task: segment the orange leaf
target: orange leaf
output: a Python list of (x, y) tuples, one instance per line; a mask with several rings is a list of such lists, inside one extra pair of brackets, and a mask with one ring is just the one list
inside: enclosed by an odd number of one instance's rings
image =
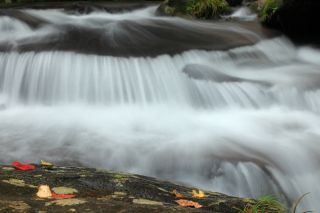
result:
[(175, 189), (172, 191), (172, 194), (174, 194), (176, 198), (184, 198), (184, 196)]
[(202, 204), (201, 206), (199, 203), (187, 200), (182, 199), (174, 201), (176, 202), (181, 206), (187, 207), (202, 208)]
[(199, 190), (198, 192), (195, 190), (192, 191), (192, 196), (195, 198), (204, 198), (205, 197), (205, 193), (203, 191)]

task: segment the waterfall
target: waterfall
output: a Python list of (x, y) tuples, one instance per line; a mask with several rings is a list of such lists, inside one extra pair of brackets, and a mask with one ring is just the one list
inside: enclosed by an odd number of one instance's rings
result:
[[(289, 204), (306, 192), (311, 192), (311, 196), (304, 200), (301, 209), (320, 209), (320, 188), (316, 183), (320, 176), (320, 139), (320, 51), (311, 47), (297, 47), (284, 37), (268, 38), (257, 29), (253, 30), (245, 24), (198, 22), (176, 18), (158, 17), (154, 15), (155, 7), (144, 9), (115, 14), (98, 11), (88, 14), (72, 14), (59, 10), (19, 10), (19, 16), (12, 14), (0, 17), (0, 162), (7, 163), (16, 160), (35, 162), (44, 159), (59, 164), (83, 165), (132, 172), (181, 182), (216, 191), (238, 196), (257, 197), (268, 194), (276, 195)], [(92, 34), (96, 36), (94, 41), (89, 39)], [(91, 32), (88, 37), (82, 32)]]

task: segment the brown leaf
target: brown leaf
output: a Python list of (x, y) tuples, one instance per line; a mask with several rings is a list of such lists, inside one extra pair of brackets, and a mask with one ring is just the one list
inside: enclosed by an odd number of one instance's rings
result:
[(179, 200), (174, 201), (176, 202), (181, 206), (187, 207), (202, 208), (202, 207), (203, 206), (198, 203), (193, 201), (181, 199)]
[(174, 194), (176, 198), (180, 199), (178, 198), (184, 198), (184, 196), (175, 189), (172, 191), (172, 194)]

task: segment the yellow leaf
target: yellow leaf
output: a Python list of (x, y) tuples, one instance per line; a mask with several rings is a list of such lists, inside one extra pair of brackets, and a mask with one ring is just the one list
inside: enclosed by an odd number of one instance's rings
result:
[(181, 199), (179, 200), (174, 201), (177, 202), (180, 206), (189, 207), (200, 208), (203, 206), (198, 203), (193, 201)]
[(198, 191), (198, 192), (195, 190), (192, 191), (192, 196), (195, 198), (204, 198), (205, 197), (205, 193), (203, 191), (199, 190)]
[(174, 194), (176, 198), (184, 198), (184, 196), (175, 189), (172, 191), (172, 194)]
[(54, 165), (52, 163), (42, 160), (41, 159), (40, 163), (42, 167), (52, 168)]

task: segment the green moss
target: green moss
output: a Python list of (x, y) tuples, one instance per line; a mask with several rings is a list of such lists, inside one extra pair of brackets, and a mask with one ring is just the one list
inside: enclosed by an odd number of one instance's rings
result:
[(263, 22), (267, 21), (275, 12), (279, 9), (283, 2), (282, 0), (265, 0), (265, 1), (261, 9), (260, 15)]
[(252, 204), (248, 204), (243, 210), (239, 210), (239, 213), (285, 213), (286, 211), (286, 210), (279, 201), (275, 197), (271, 196), (264, 196), (260, 198), (259, 198), (256, 204), (250, 205)]
[(127, 174), (117, 173), (115, 174), (113, 174), (113, 178), (116, 179), (127, 179), (129, 176)]
[(164, 10), (165, 14), (170, 15), (174, 15), (175, 13), (175, 8), (168, 6), (166, 6)]
[(186, 9), (186, 13), (195, 17), (200, 18), (207, 18), (205, 19), (218, 17), (219, 15), (224, 14), (230, 11), (230, 8), (228, 4), (225, 0), (188, 0)]

